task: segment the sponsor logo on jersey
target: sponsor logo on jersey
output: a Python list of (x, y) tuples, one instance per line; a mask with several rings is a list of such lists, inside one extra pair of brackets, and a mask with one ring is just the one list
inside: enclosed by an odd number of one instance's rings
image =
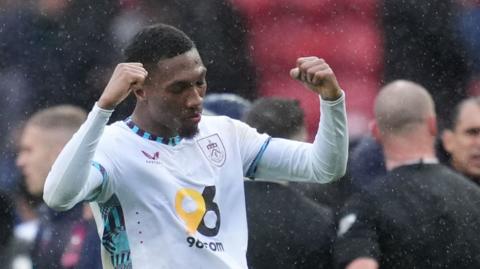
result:
[(217, 235), (219, 231), (221, 223), (221, 217), (218, 205), (214, 201), (216, 190), (215, 186), (206, 186), (202, 193), (194, 189), (188, 188), (182, 188), (176, 193), (175, 202), (175, 209), (178, 217), (184, 222), (186, 231), (188, 235), (186, 239), (188, 246), (192, 248), (203, 249), (215, 252), (224, 251), (224, 247), (222, 242), (214, 240), (203, 240), (194, 236), (198, 233), (207, 237), (213, 237)]
[(155, 164), (161, 164), (160, 160), (160, 154), (159, 152), (155, 152), (152, 154), (151, 154), (147, 152), (142, 150), (143, 155), (147, 158), (146, 161), (146, 163)]
[(219, 134), (215, 134), (210, 136), (197, 140), (197, 143), (201, 149), (205, 157), (213, 164), (219, 167), (223, 166), (225, 162), (226, 158), (226, 153), (225, 148)]
[(153, 154), (152, 155), (147, 152), (146, 152), (142, 150), (141, 152), (149, 159), (151, 160), (155, 160), (159, 159), (159, 152), (156, 152)]
[(185, 227), (188, 234), (193, 235), (197, 232), (205, 236), (211, 237), (217, 235), (220, 227), (221, 221), (219, 207), (213, 200), (214, 200), (216, 190), (215, 186), (206, 186), (202, 193), (201, 193), (194, 189), (188, 188), (183, 188), (178, 191), (175, 198), (175, 209), (178, 216), (185, 223)]

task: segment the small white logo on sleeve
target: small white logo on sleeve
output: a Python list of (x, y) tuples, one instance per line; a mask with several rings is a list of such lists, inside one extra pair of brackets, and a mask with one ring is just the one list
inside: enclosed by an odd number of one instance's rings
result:
[(338, 236), (342, 236), (343, 235), (352, 227), (356, 220), (356, 215), (352, 213), (351, 213), (342, 218), (339, 223)]

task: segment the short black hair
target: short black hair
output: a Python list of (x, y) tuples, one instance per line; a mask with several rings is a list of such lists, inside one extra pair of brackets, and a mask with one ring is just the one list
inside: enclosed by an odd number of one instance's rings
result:
[(456, 128), (460, 114), (464, 106), (469, 103), (472, 103), (477, 105), (480, 106), (480, 96), (474, 96), (465, 99), (457, 104), (452, 111), (447, 121), (446, 120), (446, 124), (445, 128), (449, 130), (453, 130)]
[(298, 100), (293, 100), (277, 98), (262, 98), (255, 101), (243, 117), (244, 122), (257, 129), (258, 132), (267, 134), (273, 137), (290, 138), (301, 130), (304, 125), (304, 113), (300, 105)]
[(144, 28), (134, 36), (124, 50), (125, 62), (139, 62), (143, 64), (145, 69), (149, 72), (155, 70), (156, 65), (160, 60), (172, 58), (188, 51), (195, 47), (194, 42), (182, 31), (170, 25), (164, 24), (154, 24)]

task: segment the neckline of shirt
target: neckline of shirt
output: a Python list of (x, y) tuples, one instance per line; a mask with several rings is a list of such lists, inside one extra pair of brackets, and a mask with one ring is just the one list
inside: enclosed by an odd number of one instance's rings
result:
[(402, 165), (402, 166), (406, 165), (423, 164), (438, 164), (439, 162), (437, 158), (419, 158), (421, 159), (416, 159), (408, 161), (403, 162)]
[(150, 133), (142, 129), (132, 121), (131, 117), (129, 117), (124, 120), (124, 122), (134, 133), (143, 138), (150, 140), (155, 141), (162, 144), (171, 146), (175, 146), (179, 145), (183, 138), (178, 135), (177, 135), (173, 137), (161, 137)]

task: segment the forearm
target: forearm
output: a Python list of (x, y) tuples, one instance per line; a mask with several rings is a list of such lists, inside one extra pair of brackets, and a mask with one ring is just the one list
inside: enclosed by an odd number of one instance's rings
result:
[(51, 170), (46, 180), (44, 188), (44, 201), (51, 207), (58, 210), (66, 210), (87, 197), (97, 188), (101, 185), (101, 178), (94, 177), (90, 176), (92, 166), (91, 163), (99, 140), (106, 124), (112, 112), (111, 110), (104, 110), (95, 105), (91, 112), (90, 112), (86, 121), (72, 138), (65, 146), (53, 165)]
[(332, 101), (321, 101), (321, 117), (318, 131), (313, 144), (304, 143), (279, 139), (272, 139), (259, 163), (256, 176), (260, 178), (293, 180), (298, 181), (313, 181), (325, 183), (341, 177), (345, 173), (348, 154), (348, 136), (344, 94), (338, 100)]
[(318, 130), (312, 147), (309, 154), (310, 160), (316, 181), (327, 182), (340, 178), (345, 174), (346, 170), (348, 155), (348, 136), (347, 121), (345, 103), (345, 92), (341, 97), (334, 101), (321, 101), (321, 116)]

